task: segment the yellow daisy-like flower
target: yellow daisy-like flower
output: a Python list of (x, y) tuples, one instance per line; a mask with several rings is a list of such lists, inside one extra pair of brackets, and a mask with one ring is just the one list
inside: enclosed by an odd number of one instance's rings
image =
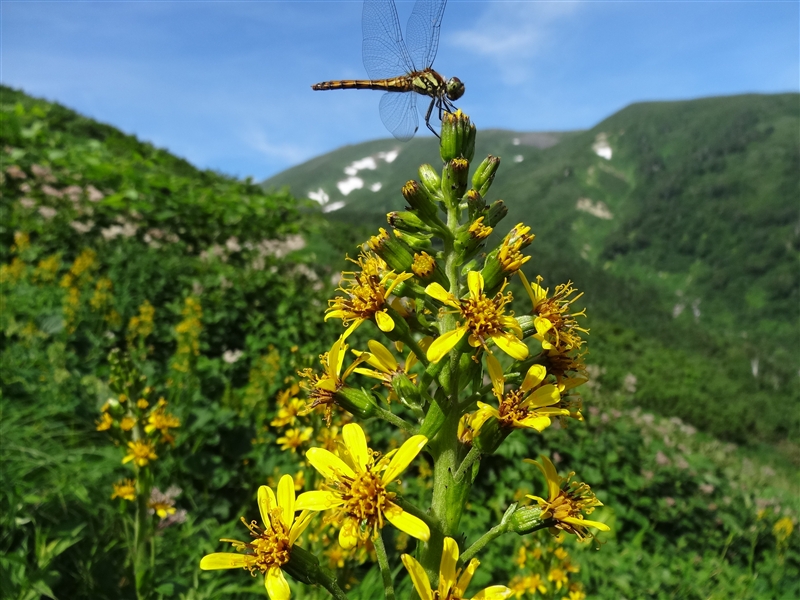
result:
[(96, 422), (96, 431), (105, 431), (110, 429), (114, 422), (113, 417), (109, 413), (104, 411), (101, 415), (101, 419)]
[(284, 405), (280, 407), (276, 416), (270, 423), (271, 426), (276, 427), (294, 426), (295, 422), (305, 407), (305, 402), (299, 398), (295, 397), (286, 401)]
[(128, 453), (123, 459), (122, 463), (124, 464), (133, 461), (137, 466), (142, 467), (146, 466), (149, 462), (158, 458), (152, 446), (149, 442), (139, 440), (128, 442)]
[(220, 540), (233, 544), (234, 548), (246, 553), (213, 553), (204, 557), (200, 563), (200, 568), (204, 570), (243, 568), (254, 574), (259, 571), (265, 575), (265, 586), (270, 600), (288, 600), (290, 596), (290, 588), (281, 569), (290, 560), (292, 547), (299, 536), (309, 524), (313, 514), (305, 510), (295, 519), (296, 501), (293, 478), (289, 475), (284, 475), (279, 482), (277, 490), (277, 499), (275, 492), (269, 486), (261, 486), (258, 491), (258, 501), (263, 528), (259, 527), (257, 521), (247, 522), (242, 518), (254, 539), (250, 543), (226, 539)]
[(289, 429), (285, 431), (284, 436), (277, 438), (276, 443), (279, 444), (282, 450), (286, 451), (290, 450), (296, 452), (299, 447), (305, 442), (309, 440), (313, 434), (313, 428), (308, 427), (301, 430), (300, 428), (294, 429)]
[(524, 360), (528, 355), (528, 348), (521, 339), (522, 333), (520, 326), (513, 316), (505, 314), (505, 306), (513, 299), (510, 293), (503, 295), (502, 290), (492, 299), (484, 295), (484, 279), (480, 272), (472, 271), (468, 274), (469, 296), (461, 300), (448, 292), (438, 283), (429, 284), (425, 290), (427, 294), (443, 303), (456, 309), (463, 319), (463, 323), (459, 324), (454, 330), (443, 333), (431, 344), (427, 351), (427, 358), (434, 363), (440, 361), (469, 331), (469, 343), (474, 347), (482, 347), (488, 351), (487, 343), (490, 339), (502, 350), (516, 360)]
[(174, 436), (170, 433), (170, 429), (179, 428), (181, 423), (179, 419), (165, 410), (166, 403), (162, 400), (154, 411), (151, 412), (148, 418), (148, 423), (145, 427), (145, 433), (151, 433), (157, 430), (161, 433), (163, 441), (170, 443), (174, 441)]
[(304, 493), (297, 500), (297, 509), (321, 511), (335, 508), (343, 520), (339, 535), (339, 544), (346, 549), (354, 548), (362, 540), (379, 535), (379, 531), (388, 521), (402, 531), (419, 540), (428, 541), (431, 531), (422, 520), (406, 512), (394, 502), (395, 494), (385, 488), (403, 472), (428, 441), (425, 436), (417, 435), (411, 437), (398, 449), (376, 462), (376, 454), (368, 448), (364, 432), (359, 425), (351, 423), (343, 426), (343, 441), (348, 454), (346, 462), (331, 452), (322, 448), (312, 448), (305, 453), (310, 464), (328, 481), (329, 489)]
[(545, 367), (532, 364), (519, 388), (505, 392), (505, 380), (502, 368), (498, 360), (492, 355), (487, 354), (487, 366), (492, 383), (493, 391), (499, 402), (499, 408), (478, 401), (478, 410), (471, 424), (476, 431), (491, 417), (495, 417), (504, 428), (530, 428), (541, 432), (550, 425), (552, 416), (569, 415), (569, 411), (555, 406), (562, 400), (558, 386), (551, 384), (543, 384), (547, 374)]
[(136, 419), (130, 416), (124, 416), (120, 421), (120, 429), (124, 431), (131, 431), (136, 424)]
[(543, 279), (540, 275), (534, 283), (529, 283), (524, 274), (520, 271), (520, 277), (532, 303), (532, 312), (534, 316), (534, 325), (537, 332), (534, 337), (540, 341), (544, 350), (558, 349), (562, 351), (580, 348), (584, 343), (580, 333), (588, 333), (588, 329), (578, 326), (576, 317), (585, 317), (585, 309), (574, 313), (568, 312), (572, 304), (582, 297), (583, 293), (578, 293), (571, 283), (561, 284), (556, 287), (553, 295), (548, 297), (549, 289), (542, 288), (540, 284)]
[(406, 374), (417, 361), (416, 355), (410, 351), (404, 367), (401, 367), (391, 352), (380, 342), (373, 340), (368, 340), (369, 353), (365, 353), (355, 350), (351, 351), (359, 358), (363, 356), (366, 362), (372, 369), (360, 367), (353, 370), (355, 372), (383, 382), (384, 386), (390, 389), (389, 401), (397, 398), (392, 383), (395, 376), (404, 375), (413, 383), (417, 376)]
[(131, 479), (124, 479), (113, 484), (113, 492), (110, 499), (120, 498), (129, 501), (134, 501), (136, 498), (136, 487), (135, 480)]
[(533, 240), (535, 236), (529, 233), (531, 228), (520, 222), (507, 234), (497, 254), (497, 258), (503, 270), (507, 273), (512, 274), (520, 269), (531, 257), (522, 255), (521, 250), (529, 245)]
[(332, 318), (340, 318), (344, 326), (351, 322), (353, 330), (365, 321), (374, 318), (377, 325), (383, 332), (393, 331), (395, 324), (385, 307), (388, 303), (388, 299), (395, 287), (404, 281), (413, 277), (413, 273), (396, 273), (390, 270), (384, 261), (376, 255), (362, 252), (357, 261), (350, 260), (361, 268), (361, 272), (342, 272), (342, 285), (338, 289), (347, 295), (339, 296), (329, 301), (329, 307), (326, 311), (325, 320)]
[(310, 401), (305, 410), (300, 414), (306, 414), (318, 406), (324, 405), (326, 421), (330, 426), (332, 405), (336, 402), (334, 396), (344, 385), (346, 379), (360, 363), (366, 360), (366, 356), (357, 358), (342, 374), (342, 366), (349, 346), (345, 343), (348, 336), (354, 331), (355, 327), (351, 325), (333, 344), (329, 352), (324, 354), (320, 355), (320, 363), (323, 369), (322, 376), (311, 369), (306, 369), (297, 373), (308, 381), (302, 386), (307, 390)]
[(558, 591), (564, 586), (568, 585), (568, 574), (563, 570), (559, 568), (554, 568), (550, 570), (548, 576), (548, 580), (554, 583)]
[(542, 519), (552, 519), (556, 522), (554, 528), (576, 535), (580, 541), (591, 535), (586, 529), (590, 527), (603, 531), (610, 531), (609, 527), (603, 523), (584, 519), (583, 513), (591, 514), (596, 506), (603, 506), (585, 482), (571, 482), (574, 472), (565, 478), (560, 477), (549, 458), (541, 456), (541, 463), (530, 459), (525, 459), (526, 462), (536, 465), (545, 477), (548, 489), (548, 499), (530, 495), (526, 496), (537, 502), (542, 509)]
[(537, 593), (543, 594), (547, 592), (547, 588), (543, 583), (541, 575), (537, 574), (531, 574), (524, 576), (516, 576), (511, 580), (510, 585), (514, 597), (518, 598), (527, 593), (533, 595)]
[[(437, 589), (433, 590), (426, 572), (417, 560), (407, 554), (402, 554), (401, 559), (409, 573), (414, 587), (422, 600), (464, 600), (464, 594), (480, 562), (474, 558), (461, 570), (456, 569), (459, 556), (459, 547), (453, 538), (445, 537), (443, 551), (440, 566), (439, 581)], [(511, 596), (512, 590), (505, 586), (495, 585), (484, 589), (472, 596), (470, 600), (501, 600)]]

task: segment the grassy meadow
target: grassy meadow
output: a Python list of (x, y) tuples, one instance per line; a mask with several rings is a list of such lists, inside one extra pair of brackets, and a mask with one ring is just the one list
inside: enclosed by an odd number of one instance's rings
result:
[[(0, 390), (0, 596), (14, 600), (136, 598), (131, 549), (138, 525), (121, 483), (134, 474), (124, 426), (105, 427), (103, 419), (127, 401), (120, 390), (137, 390), (138, 409), (161, 435), (147, 471), (163, 497), (150, 518), (155, 534), (145, 559), (151, 565), (153, 598), (199, 599), (265, 597), (263, 581), (244, 572), (201, 572), (202, 556), (225, 549), (219, 539), (247, 536), (239, 518), (258, 519), (257, 489), (290, 473), (297, 489), (312, 489), (318, 475), (303, 460), (310, 445), (335, 448), (335, 435), (352, 417), (338, 410), (329, 425), (320, 414), (298, 415), (305, 398), (298, 371), (315, 368), (341, 331), (341, 323), (322, 321), (346, 260), (376, 228), (325, 217), (313, 203), (195, 167), (171, 154), (62, 107), (5, 87), (0, 88), (0, 282), (2, 286)], [(582, 422), (536, 432), (515, 431), (495, 455), (483, 457), (458, 542), (468, 545), (499, 520), (509, 505), (545, 491), (541, 474), (521, 459), (547, 454), (562, 474), (575, 470), (603, 504), (591, 517), (612, 527), (584, 543), (543, 530), (529, 535), (506, 534), (484, 550), (473, 587), (507, 584), (519, 598), (786, 599), (800, 597), (800, 494), (796, 368), (797, 280), (785, 250), (768, 236), (742, 241), (721, 224), (715, 236), (730, 253), (739, 248), (747, 256), (731, 266), (712, 240), (693, 246), (705, 233), (692, 230), (693, 197), (706, 192), (674, 176), (672, 189), (659, 180), (647, 197), (648, 174), (632, 169), (624, 190), (603, 197), (616, 212), (641, 197), (644, 207), (619, 230), (605, 232), (589, 262), (578, 260), (561, 217), (538, 230), (526, 272), (546, 274), (549, 285), (570, 279), (583, 291), (591, 330)], [(336, 544), (336, 526), (317, 516), (302, 542), (336, 577), (351, 599), (378, 599), (384, 590), (370, 547), (345, 552)], [(672, 273), (693, 274), (717, 317), (708, 325), (671, 317), (665, 281), (653, 276), (669, 262)], [(774, 225), (778, 240), (790, 226), (786, 206), (795, 190), (775, 166), (757, 235)], [(416, 460), (402, 478), (401, 495), (413, 501), (429, 494), (432, 475), (428, 461)], [(729, 364), (748, 365), (752, 347), (730, 341), (746, 328), (771, 379), (757, 381)], [(396, 449), (404, 439), (381, 420), (363, 422), (373, 448)], [(394, 565), (416, 542), (396, 529), (387, 548)], [(692, 161), (712, 189), (722, 169), (711, 151), (706, 162)], [(329, 598), (324, 589), (289, 580), (294, 598)], [(683, 139), (664, 149), (650, 148), (644, 128), (635, 138), (655, 156), (679, 157)], [(369, 322), (350, 337), (351, 348), (364, 348), (377, 329)], [(411, 583), (399, 567), (396, 576), (398, 598), (411, 597)], [(711, 223), (721, 206), (702, 204), (697, 220)], [(403, 197), (389, 189), (384, 197), (394, 210), (403, 210)], [(597, 133), (569, 134), (563, 144), (590, 142)], [(663, 225), (678, 213), (686, 236)], [(525, 311), (525, 292), (514, 286), (516, 310)], [(502, 192), (524, 184), (519, 173), (509, 177)], [(540, 210), (558, 202), (553, 183)], [(669, 218), (659, 214), (662, 200), (674, 202)], [(154, 419), (158, 410), (173, 417), (169, 426)], [(734, 148), (735, 161), (760, 169)], [(770, 149), (769, 133), (750, 141)], [(756, 226), (740, 213), (744, 233)], [(756, 273), (761, 287), (745, 285)], [(367, 390), (372, 380), (354, 375)]]

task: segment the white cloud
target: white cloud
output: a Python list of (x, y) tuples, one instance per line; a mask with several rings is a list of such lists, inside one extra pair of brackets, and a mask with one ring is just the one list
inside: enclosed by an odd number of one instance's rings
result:
[(526, 2), (522, 3), (500, 2), (491, 2), (472, 28), (456, 32), (450, 36), (448, 41), (456, 46), (484, 57), (495, 63), (506, 84), (520, 84), (530, 75), (533, 59), (548, 50), (553, 40), (552, 31), (557, 21), (570, 17), (578, 11), (581, 6), (578, 2)]
[(308, 159), (314, 155), (313, 149), (304, 147), (289, 143), (281, 143), (270, 140), (265, 132), (259, 129), (251, 129), (242, 136), (244, 144), (271, 159), (279, 158), (285, 164), (295, 164)]

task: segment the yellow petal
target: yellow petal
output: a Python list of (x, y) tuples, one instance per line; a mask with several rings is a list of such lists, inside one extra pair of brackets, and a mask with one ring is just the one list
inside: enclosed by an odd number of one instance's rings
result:
[(394, 455), (382, 476), (382, 482), (385, 485), (396, 479), (399, 474), (406, 469), (409, 464), (419, 453), (428, 441), (427, 437), (420, 435), (415, 435), (408, 439), (398, 450)]
[(438, 283), (432, 283), (425, 287), (426, 294), (447, 305), (457, 308), (459, 307), (458, 301)]
[(436, 363), (444, 357), (461, 339), (467, 330), (467, 326), (461, 326), (453, 330), (443, 334), (433, 341), (426, 353), (429, 361)]
[(548, 384), (536, 390), (524, 400), (521, 404), (524, 408), (537, 408), (552, 405), (560, 401), (561, 396), (557, 386), (550, 384)]
[(464, 569), (458, 580), (456, 587), (459, 591), (460, 595), (463, 595), (469, 585), (476, 570), (480, 563), (477, 558), (472, 558)]
[(294, 480), (292, 476), (287, 474), (283, 476), (279, 481), (277, 492), (278, 504), (281, 510), (281, 514), (283, 518), (283, 522), (287, 529), (291, 528), (294, 520), (295, 508), (295, 495)]
[(265, 586), (270, 600), (289, 600), (290, 596), (290, 589), (288, 583), (279, 567), (271, 567), (267, 572), (265, 578)]
[(342, 548), (347, 549), (353, 549), (358, 543), (358, 524), (357, 520), (351, 517), (346, 517), (343, 522), (339, 534), (339, 542)]
[(496, 585), (484, 589), (474, 596), (471, 600), (503, 600), (511, 596), (512, 590), (504, 586)]
[(355, 372), (368, 377), (380, 380), (384, 380), (386, 373), (376, 371), (372, 369), (357, 368), (353, 370)]
[(514, 423), (521, 427), (534, 429), (540, 432), (542, 431), (551, 425), (551, 419), (545, 416), (537, 415), (538, 416), (527, 417)]
[(363, 429), (357, 423), (349, 423), (343, 427), (342, 436), (346, 447), (358, 471), (362, 472), (366, 471), (366, 468), (369, 461), (369, 451)]
[(577, 525), (583, 527), (591, 527), (599, 529), (601, 531), (610, 531), (610, 527), (603, 523), (595, 521), (581, 519), (570, 517), (566, 517), (560, 520), (570, 524)]
[(407, 554), (402, 554), (401, 559), (407, 570), (410, 576), (415, 589), (420, 597), (420, 600), (433, 600), (432, 591), (430, 585), (430, 580), (422, 567), (417, 560)]
[(522, 391), (527, 392), (535, 387), (544, 380), (547, 374), (546, 369), (543, 365), (534, 364), (530, 367), (520, 388)]
[(387, 372), (392, 372), (398, 370), (398, 364), (392, 353), (383, 345), (379, 342), (374, 340), (368, 340), (368, 346), (370, 351), (377, 361), (380, 366), (374, 365), (377, 369), (382, 367)]
[(546, 318), (542, 317), (536, 317), (534, 320), (534, 325), (536, 330), (539, 335), (543, 335), (550, 330), (553, 326), (550, 320)]
[(242, 568), (248, 565), (252, 560), (252, 556), (242, 554), (230, 553), (214, 553), (202, 557), (199, 567), (203, 570), (214, 570), (238, 568)]
[(295, 509), (300, 510), (323, 511), (342, 505), (344, 501), (340, 496), (333, 492), (329, 491), (310, 491), (302, 494), (298, 497), (295, 504)]
[(315, 385), (316, 388), (322, 389), (331, 392), (336, 392), (339, 386), (338, 385), (337, 378), (326, 377), (319, 380)]
[(336, 311), (331, 311), (326, 313), (324, 318), (324, 322), (331, 318), (337, 318), (341, 319), (345, 316), (345, 312), (341, 310), (334, 310)]
[(311, 448), (306, 453), (306, 457), (310, 464), (321, 474), (327, 479), (335, 481), (339, 479), (341, 474), (355, 479), (355, 473), (346, 463), (326, 449), (320, 448)]
[(530, 459), (526, 459), (523, 461), (536, 465), (546, 478), (549, 495), (549, 500), (552, 500), (559, 495), (560, 487), (560, 479), (552, 462), (548, 457), (540, 455), (541, 463)]
[(523, 285), (531, 301), (534, 309), (537, 303), (536, 299), (529, 283), (527, 279), (521, 270), (519, 270), (518, 273), (523, 283)]
[(265, 526), (269, 526), (271, 523), (270, 513), (273, 508), (277, 506), (276, 498), (272, 489), (267, 486), (260, 486), (258, 490), (258, 494), (257, 498), (262, 521)]
[(376, 323), (379, 329), (384, 332), (390, 332), (394, 330), (395, 326), (393, 319), (389, 316), (385, 310), (383, 311), (379, 311), (375, 313), (375, 317)]
[(314, 511), (303, 510), (295, 521), (290, 530), (289, 535), (289, 542), (292, 546), (298, 538), (308, 526), (317, 513)]
[(504, 388), (505, 382), (502, 367), (497, 359), (492, 354), (487, 354), (487, 365), (494, 392), (498, 398), (502, 398), (504, 394)]
[(527, 346), (525, 343), (514, 336), (509, 334), (497, 334), (490, 336), (497, 346), (507, 354), (516, 360), (524, 360), (528, 355), (529, 351)]
[(482, 274), (478, 271), (470, 271), (468, 274), (468, 285), (470, 296), (474, 299), (479, 298), (482, 294), (484, 286), (484, 280)]
[(394, 279), (386, 289), (385, 296), (389, 296), (397, 285), (415, 276), (411, 273), (403, 272), (396, 275)]
[(398, 529), (417, 539), (424, 541), (428, 541), (430, 537), (430, 531), (428, 526), (420, 519), (403, 510), (398, 506), (388, 502), (388, 507), (385, 513), (386, 519)]
[(456, 583), (456, 566), (459, 556), (459, 549), (455, 540), (450, 537), (445, 537), (440, 565), (440, 572), (438, 588), (439, 598), (447, 598), (452, 588)]

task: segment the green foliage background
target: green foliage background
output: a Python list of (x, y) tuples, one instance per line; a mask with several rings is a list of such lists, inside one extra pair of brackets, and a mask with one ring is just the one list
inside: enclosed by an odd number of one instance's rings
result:
[[(184, 422), (174, 449), (158, 463), (159, 481), (180, 486), (187, 522), (165, 529), (158, 539), (156, 580), (160, 597), (192, 598), (243, 597), (264, 593), (262, 584), (239, 573), (199, 573), (200, 556), (220, 548), (217, 538), (241, 535), (238, 516), (254, 517), (256, 488), (279, 471), (295, 473), (298, 458), (279, 451), (266, 425), (275, 412), (275, 396), (296, 369), (314, 364), (340, 330), (322, 323), (322, 311), (333, 290), (331, 279), (368, 231), (325, 218), (313, 207), (285, 193), (265, 193), (261, 186), (195, 168), (172, 155), (61, 107), (4, 87), (0, 89), (2, 184), (0, 263), (4, 265), (0, 319), (1, 385), (0, 595), (9, 598), (130, 598), (134, 593), (126, 557), (126, 503), (109, 500), (112, 483), (128, 473), (104, 434), (94, 431), (100, 405), (109, 397), (107, 351), (125, 344), (126, 326), (145, 299), (155, 307), (154, 332), (149, 338), (144, 373)], [(797, 190), (787, 165), (798, 162), (789, 142), (797, 96), (736, 99), (737, 119), (713, 103), (639, 105), (615, 115), (592, 131), (562, 135), (560, 144), (546, 149), (526, 148), (525, 161), (500, 172), (497, 185), (512, 210), (508, 226), (524, 219), (537, 233), (531, 265), (551, 286), (570, 278), (586, 291), (596, 383), (586, 394), (586, 424), (533, 437), (516, 432), (498, 455), (486, 460), (463, 532), (469, 542), (496, 522), (510, 502), (543, 490), (541, 480), (521, 459), (550, 453), (563, 473), (575, 469), (606, 505), (601, 514), (614, 528), (599, 550), (569, 546), (589, 598), (784, 598), (800, 596), (800, 537), (795, 530), (780, 548), (772, 528), (780, 516), (798, 520), (796, 448), (788, 441), (796, 432), (797, 275), (791, 204)], [(178, 344), (175, 329), (187, 297), (199, 298), (203, 311), (199, 350), (186, 374), (171, 368)], [(507, 558), (523, 540), (511, 535), (486, 551), (475, 584), (506, 583), (515, 573)], [(95, 264), (74, 284), (80, 299), (74, 318), (65, 320), (66, 289), (59, 282), (86, 249), (96, 252)], [(601, 130), (609, 133), (628, 170), (610, 175), (596, 156), (583, 152)], [(588, 194), (625, 218), (611, 225), (565, 210), (576, 194)], [(676, 287), (689, 298), (703, 297), (703, 320), (671, 317)], [(376, 598), (380, 578), (364, 566), (352, 598)], [(111, 298), (101, 311), (90, 304), (100, 278), (112, 281)], [(732, 217), (725, 190), (733, 190), (751, 203)], [(386, 194), (374, 214), (403, 206), (398, 194)], [(422, 471), (409, 481), (406, 495), (426, 493)], [(48, 281), (38, 264), (54, 255), (60, 265)], [(703, 121), (708, 128), (690, 135), (690, 125), (665, 128), (664, 124)], [(367, 431), (379, 441), (389, 437), (383, 426), (369, 422)], [(763, 377), (749, 376), (752, 356), (759, 356)], [(14, 246), (17, 231), (30, 234), (30, 247)], [(296, 597), (324, 597), (320, 592), (297, 587)], [(510, 152), (514, 145), (494, 131), (486, 139), (503, 140)], [(242, 351), (236, 362), (225, 361), (226, 351)], [(425, 153), (402, 175), (410, 179)]]

